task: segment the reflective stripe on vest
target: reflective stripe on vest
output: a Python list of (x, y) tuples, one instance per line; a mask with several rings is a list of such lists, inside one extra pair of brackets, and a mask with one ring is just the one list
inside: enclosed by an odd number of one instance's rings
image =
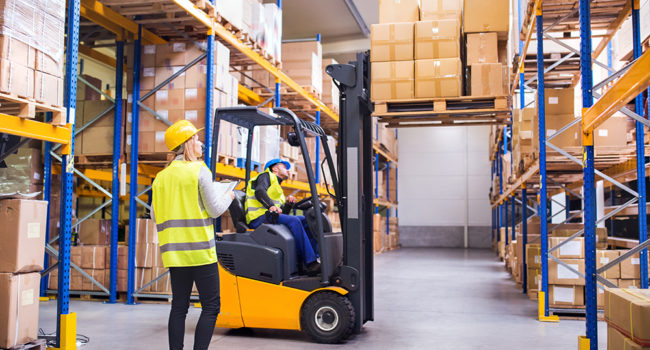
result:
[(217, 261), (212, 220), (205, 209), (201, 209), (199, 202), (198, 176), (201, 170), (205, 166), (203, 162), (190, 162), (175, 160), (157, 175), (153, 183), (153, 196), (152, 203), (159, 239), (162, 260), (165, 267), (199, 266), (213, 263)]
[(248, 183), (246, 189), (245, 214), (247, 223), (249, 223), (261, 216), (265, 214), (268, 209), (260, 202), (259, 202), (255, 196), (255, 190), (252, 186), (252, 183), (256, 181), (261, 174), (268, 173), (270, 180), (270, 185), (267, 191), (268, 196), (277, 207), (281, 206), (286, 202), (284, 192), (278, 180), (277, 176), (268, 169), (264, 172), (259, 174)]

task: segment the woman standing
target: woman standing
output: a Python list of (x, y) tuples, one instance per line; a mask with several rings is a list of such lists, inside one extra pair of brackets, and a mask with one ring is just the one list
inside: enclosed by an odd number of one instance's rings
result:
[(194, 345), (195, 350), (208, 348), (220, 309), (219, 282), (214, 230), (212, 219), (220, 216), (228, 207), (235, 196), (231, 191), (222, 196), (218, 194), (212, 180), (211, 172), (201, 159), (203, 151), (203, 145), (198, 137), (198, 131), (190, 121), (181, 120), (169, 127), (165, 133), (165, 141), (169, 150), (175, 152), (177, 156), (168, 166), (157, 175), (153, 183), (153, 214), (157, 228), (163, 264), (170, 270), (172, 293), (173, 298), (168, 324), (169, 346), (171, 350), (183, 349), (185, 321), (189, 306), (192, 287), (196, 284), (202, 308), (201, 314), (195, 330)]

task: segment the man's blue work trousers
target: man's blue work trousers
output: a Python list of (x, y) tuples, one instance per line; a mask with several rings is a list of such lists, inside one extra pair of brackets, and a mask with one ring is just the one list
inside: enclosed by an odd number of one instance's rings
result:
[[(296, 244), (296, 249), (300, 260), (306, 265), (315, 262), (318, 256), (318, 252), (317, 243), (310, 233), (307, 222), (304, 216), (295, 216), (283, 214), (280, 214), (278, 218), (278, 224), (286, 225), (293, 234)], [(249, 225), (250, 228), (255, 229), (264, 223), (266, 223), (266, 215), (262, 215), (254, 220)]]

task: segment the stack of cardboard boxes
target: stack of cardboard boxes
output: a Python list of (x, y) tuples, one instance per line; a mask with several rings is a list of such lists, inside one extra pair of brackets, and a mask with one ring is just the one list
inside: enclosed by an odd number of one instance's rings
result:
[[(320, 41), (308, 41), (304, 42), (282, 43), (282, 53), (283, 57), (282, 70), (298, 84), (313, 91), (316, 97), (322, 96), (323, 86), (323, 70), (322, 47)], [(274, 86), (268, 82), (266, 86)]]
[(615, 288), (607, 288), (604, 293), (605, 306), (604, 307), (604, 316), (608, 326), (607, 337), (607, 349), (613, 350), (637, 349), (642, 350), (650, 348), (650, 293), (647, 289)]
[[(207, 60), (203, 59), (170, 81), (141, 103), (172, 123), (181, 120), (188, 120), (200, 128), (205, 127), (205, 102), (207, 93), (212, 93), (215, 107), (233, 106), (237, 104), (238, 82), (229, 72), (229, 49), (220, 43), (215, 42), (214, 91), (206, 92), (207, 80)], [(148, 94), (152, 89), (183, 69), (187, 65), (201, 55), (202, 51), (200, 47), (192, 43), (180, 42), (173, 42), (168, 44), (144, 46), (142, 50), (142, 66), (140, 86), (140, 98)], [(139, 114), (139, 130), (138, 141), (140, 154), (169, 152), (163, 138), (168, 125), (142, 107)], [(131, 137), (131, 128), (132, 94), (129, 90), (126, 107), (126, 152), (130, 153)], [(129, 81), (132, 74), (132, 61), (127, 62)], [(231, 136), (225, 132), (219, 137), (225, 139)], [(132, 88), (132, 82), (127, 81), (127, 89)], [(205, 137), (203, 131), (199, 137)]]
[[(136, 221), (135, 256), (135, 286), (136, 290), (140, 289), (149, 283), (155, 278), (163, 274), (166, 270), (163, 265), (156, 227), (154, 220), (138, 218)], [(142, 292), (167, 292), (167, 283), (154, 283), (145, 288)]]
[(388, 218), (388, 223), (386, 217), (379, 214), (373, 214), (373, 245), (375, 254), (399, 248), (400, 243), (399, 232), (399, 223), (398, 218), (394, 217)]
[(322, 92), (321, 101), (325, 104), (337, 114), (339, 113), (339, 91), (337, 87), (333, 82), (333, 79), (326, 73), (326, 69), (328, 65), (338, 64), (337, 60), (331, 59), (323, 59), (322, 68), (323, 66), (322, 81)]
[(529, 108), (521, 110), (515, 109), (513, 114), (512, 139), (512, 163), (514, 170), (514, 175), (518, 176), (524, 173), (532, 164), (537, 158), (537, 154), (533, 148), (533, 123), (535, 119), (535, 109)]
[(47, 202), (43, 201), (16, 199), (2, 199), (0, 203), (0, 241), (0, 299), (0, 348), (13, 348), (36, 339), (38, 335), (40, 272), (43, 268), (47, 206)]
[[(63, 96), (63, 58), (65, 14), (65, 1), (5, 0), (0, 3), (0, 24), (3, 28), (3, 33), (0, 37), (0, 91), (55, 106), (62, 106)], [(34, 117), (34, 112), (24, 116)], [(32, 20), (38, 17), (38, 21)]]

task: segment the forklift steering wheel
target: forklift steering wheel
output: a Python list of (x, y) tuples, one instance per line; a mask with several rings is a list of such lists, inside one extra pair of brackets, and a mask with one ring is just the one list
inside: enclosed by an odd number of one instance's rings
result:
[(301, 210), (306, 210), (313, 206), (311, 201), (313, 196), (309, 196), (299, 201), (294, 204), (294, 208)]

